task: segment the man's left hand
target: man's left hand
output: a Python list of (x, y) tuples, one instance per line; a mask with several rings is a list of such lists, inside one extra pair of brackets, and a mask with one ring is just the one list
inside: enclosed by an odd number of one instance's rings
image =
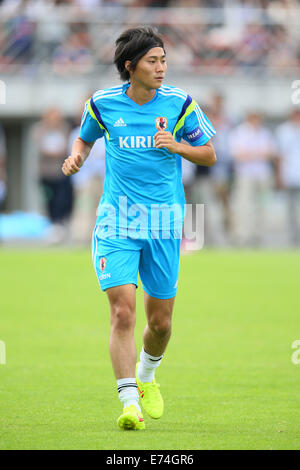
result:
[(161, 130), (156, 133), (154, 137), (155, 141), (155, 144), (156, 148), (167, 148), (170, 152), (171, 153), (178, 153), (178, 142), (176, 142), (172, 134), (168, 131)]

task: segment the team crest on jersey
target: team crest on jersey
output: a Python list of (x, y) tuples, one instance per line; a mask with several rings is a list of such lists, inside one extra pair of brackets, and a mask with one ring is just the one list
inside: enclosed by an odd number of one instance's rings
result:
[(103, 258), (100, 258), (100, 270), (103, 272), (105, 270), (107, 261), (105, 257), (101, 257)]
[(167, 125), (168, 121), (166, 117), (157, 117), (155, 120), (155, 125), (158, 130), (163, 130), (167, 128)]

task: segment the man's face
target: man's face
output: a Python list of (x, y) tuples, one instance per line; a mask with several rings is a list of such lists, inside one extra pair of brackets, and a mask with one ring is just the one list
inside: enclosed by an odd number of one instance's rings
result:
[(160, 87), (164, 78), (167, 68), (166, 59), (164, 51), (161, 47), (154, 47), (147, 52), (139, 61), (135, 69), (132, 73), (131, 77), (131, 81), (143, 86), (148, 89), (156, 89)]

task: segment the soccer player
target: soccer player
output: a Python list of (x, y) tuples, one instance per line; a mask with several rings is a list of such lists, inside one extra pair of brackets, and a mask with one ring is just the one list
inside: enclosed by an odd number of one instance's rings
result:
[[(184, 194), (181, 175), (181, 157), (200, 165), (211, 166), (217, 161), (210, 138), (216, 133), (208, 119), (194, 100), (181, 89), (162, 85), (167, 70), (166, 57), (163, 41), (156, 31), (149, 27), (141, 27), (124, 31), (117, 40), (114, 61), (124, 85), (98, 91), (87, 101), (82, 119), (80, 135), (74, 143), (71, 155), (64, 162), (62, 170), (66, 176), (79, 172), (96, 139), (104, 136), (106, 145), (106, 171), (103, 194), (100, 201), (96, 224), (92, 239), (92, 253), (94, 266), (102, 290), (107, 293), (111, 313), (110, 354), (123, 411), (117, 422), (121, 429), (145, 429), (145, 423), (139, 403), (139, 393), (144, 411), (152, 418), (160, 418), (163, 413), (163, 400), (154, 374), (162, 359), (171, 335), (171, 320), (177, 286), (183, 212), (175, 209), (184, 207)], [(138, 271), (143, 285), (145, 310), (147, 322), (143, 336), (143, 345), (140, 355), (140, 361), (136, 366), (136, 348), (134, 338), (136, 310), (136, 292)], [(171, 228), (166, 227), (161, 220), (168, 211)], [(182, 143), (182, 139), (186, 140), (190, 145)]]

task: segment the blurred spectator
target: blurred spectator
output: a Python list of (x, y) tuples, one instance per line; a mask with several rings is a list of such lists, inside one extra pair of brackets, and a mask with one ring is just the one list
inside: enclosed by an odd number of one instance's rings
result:
[(289, 119), (278, 127), (276, 132), (277, 136), (279, 152), (279, 185), (286, 191), (288, 200), (288, 215), (291, 240), (293, 244), (300, 245), (300, 110), (296, 109), (291, 114)]
[[(71, 222), (71, 237), (74, 242), (85, 243), (90, 242), (93, 228), (95, 224), (97, 208), (103, 189), (103, 185), (105, 173), (105, 144), (104, 137), (96, 141), (87, 159), (79, 172), (72, 176), (74, 191), (74, 207)], [(75, 139), (79, 136), (80, 130), (80, 126), (76, 126), (70, 134), (69, 143), (69, 155), (71, 154), (72, 146)]]
[(291, 38), (287, 30), (279, 25), (273, 30), (272, 47), (269, 52), (268, 65), (274, 68), (281, 73), (290, 68), (297, 66), (297, 58), (299, 51), (299, 43)]
[(0, 124), (0, 209), (2, 209), (6, 193), (6, 151), (5, 136), (2, 128)]
[[(161, 8), (165, 8), (169, 6), (170, 0), (146, 0), (138, 1), (140, 0), (136, 0), (132, 2), (133, 6), (145, 6), (149, 8), (157, 8), (155, 7)], [(186, 4), (187, 3), (189, 2), (186, 0)]]
[(67, 225), (71, 215), (73, 194), (72, 189), (72, 180), (63, 175), (61, 168), (63, 162), (67, 155), (68, 146), (69, 126), (57, 108), (50, 108), (45, 113), (41, 121), (36, 124), (33, 131), (33, 136), (39, 151), (40, 159), (40, 179), (46, 201), (46, 206), (49, 218), (53, 225), (49, 241), (54, 242), (59, 242), (63, 240), (67, 232)]
[(192, 49), (187, 44), (182, 41), (176, 43), (176, 39), (171, 36), (164, 36), (164, 41), (167, 52), (167, 57), (168, 63), (178, 67), (184, 67), (185, 69), (191, 65), (192, 65), (194, 58), (194, 54)]
[(3, 45), (0, 59), (0, 63), (7, 65), (15, 63), (22, 64), (29, 63), (32, 57), (33, 52), (34, 34), (35, 27), (33, 22), (28, 17), (25, 12), (26, 5), (25, 1), (17, 6), (15, 14), (5, 23), (5, 41)]
[(232, 218), (230, 200), (231, 185), (233, 176), (233, 164), (229, 149), (229, 143), (228, 139), (229, 133), (232, 127), (232, 124), (224, 109), (224, 97), (219, 93), (212, 94), (208, 116), (216, 130), (216, 134), (213, 139), (213, 143), (217, 157), (217, 164), (211, 168), (212, 183), (218, 200), (220, 201), (222, 210), (222, 220), (224, 232), (228, 239), (230, 238), (232, 226)]
[(239, 43), (236, 48), (236, 59), (238, 63), (242, 66), (266, 66), (266, 61), (267, 55), (270, 50), (272, 40), (269, 31), (262, 25), (254, 22), (247, 25), (242, 35), (241, 41)]
[[(146, 17), (149, 23), (156, 23), (164, 37), (168, 55), (168, 63), (175, 68), (192, 68), (198, 73), (220, 73), (227, 75), (245, 68), (256, 73), (267, 73), (271, 66), (280, 74), (292, 73), (300, 59), (297, 13), (299, 4), (296, 0), (274, 1), (243, 1), (225, 2), (221, 0), (163, 0), (67, 0), (6, 0), (0, 4), (0, 15), (4, 20), (0, 26), (0, 64), (16, 64), (21, 65), (33, 62), (42, 67), (50, 63), (54, 72), (61, 75), (98, 72), (97, 66), (112, 66), (115, 38), (119, 29), (123, 29), (127, 14), (134, 17), (134, 24), (144, 23)], [(74, 32), (74, 24), (79, 21), (85, 23), (86, 33)], [(7, 72), (13, 71), (13, 67), (6, 67)], [(130, 12), (130, 7), (134, 7), (134, 12)], [(37, 70), (32, 66), (31, 73)], [(158, 13), (153, 7), (159, 7)]]
[(282, 23), (286, 26), (290, 26), (291, 22), (295, 21), (295, 12), (299, 6), (299, 0), (273, 0), (268, 2), (268, 13), (270, 18), (276, 23)]
[[(184, 221), (183, 234), (181, 246), (182, 250), (188, 249), (188, 245), (193, 238), (193, 218), (192, 205), (193, 201), (192, 194), (192, 190), (193, 184), (195, 180), (196, 170), (196, 165), (193, 163), (183, 158), (179, 157), (181, 158), (182, 172), (182, 180), (184, 188), (185, 193), (186, 207), (186, 213)], [(189, 144), (182, 139), (182, 143), (189, 145)]]
[(89, 12), (93, 12), (102, 5), (102, 0), (74, 0), (74, 4), (79, 7), (81, 11), (86, 12), (91, 11)]
[(93, 65), (93, 61), (89, 46), (90, 39), (88, 33), (79, 32), (71, 34), (66, 41), (55, 49), (52, 60), (53, 62), (53, 70), (55, 73), (63, 75), (68, 74), (85, 74), (90, 72)]
[(270, 160), (275, 156), (275, 148), (271, 132), (262, 124), (262, 117), (257, 113), (253, 112), (248, 114), (244, 122), (231, 131), (229, 138), (230, 150), (234, 160), (234, 172), (235, 178), (233, 192), (234, 241), (239, 245), (260, 244), (265, 226), (264, 199), (267, 193), (271, 189), (272, 183), (272, 168)]
[(196, 165), (195, 179), (192, 188), (192, 202), (196, 204), (204, 204), (204, 239), (205, 245), (211, 245), (215, 240), (215, 235), (217, 235), (213, 233), (213, 223), (211, 209), (213, 207), (214, 197), (214, 192), (212, 186), (211, 171), (211, 167)]
[(20, 8), (21, 5), (23, 0), (4, 0), (0, 3), (1, 11), (2, 12), (5, 14), (11, 15), (16, 14), (17, 9)]

